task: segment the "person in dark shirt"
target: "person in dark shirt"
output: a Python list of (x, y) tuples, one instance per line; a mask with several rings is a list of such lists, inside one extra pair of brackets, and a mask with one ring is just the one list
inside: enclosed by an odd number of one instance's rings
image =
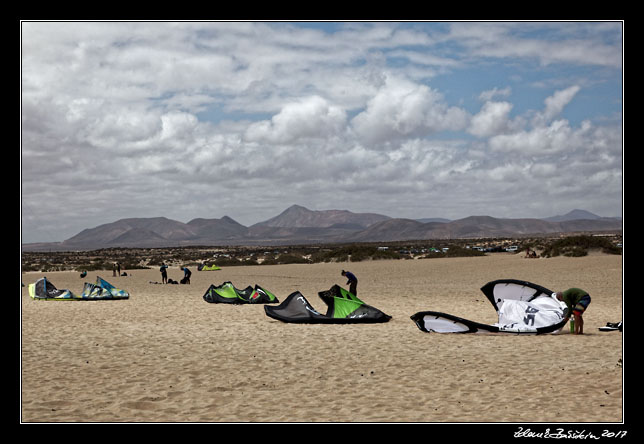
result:
[(583, 326), (584, 322), (582, 316), (591, 301), (590, 295), (584, 290), (577, 288), (571, 288), (562, 292), (557, 292), (556, 296), (558, 300), (565, 302), (568, 309), (568, 317), (573, 316), (574, 322), (574, 334), (583, 334)]
[(186, 267), (182, 267), (182, 269), (184, 272), (184, 277), (181, 282), (183, 284), (190, 284), (191, 271)]
[(353, 295), (357, 296), (357, 285), (358, 281), (355, 275), (352, 273), (348, 271), (342, 270), (341, 275), (347, 277), (348, 280), (346, 284), (350, 286), (349, 290)]
[(167, 284), (168, 283), (167, 272), (168, 266), (164, 263), (161, 264), (160, 270), (162, 278), (162, 282), (163, 284)]

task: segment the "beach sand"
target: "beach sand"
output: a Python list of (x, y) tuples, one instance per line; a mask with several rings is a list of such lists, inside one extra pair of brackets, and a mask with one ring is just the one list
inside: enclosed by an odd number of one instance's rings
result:
[[(132, 294), (128, 301), (33, 301), (26, 288), (44, 273), (24, 272), (22, 293), (21, 418), (22, 422), (549, 422), (619, 422), (623, 420), (623, 333), (598, 331), (599, 326), (622, 320), (622, 256), (598, 254), (577, 258), (524, 259), (522, 254), (492, 254), (485, 257), (299, 265), (228, 267), (219, 271), (193, 271), (192, 285), (164, 285), (148, 283), (161, 280), (159, 270), (132, 270), (130, 277), (112, 277), (112, 270), (90, 274), (81, 280), (78, 272), (51, 272), (45, 274), (57, 287), (81, 294), (84, 281), (94, 282), (96, 274)], [(409, 317), (420, 310), (441, 311), (483, 323), (496, 323), (496, 313), (479, 288), (487, 282), (503, 278), (527, 280), (557, 291), (579, 286), (590, 293), (593, 301), (585, 315), (585, 335), (574, 337), (566, 326), (560, 334), (539, 336), (438, 334), (421, 332)], [(338, 283), (346, 288), (341, 269), (351, 270), (359, 277), (358, 297), (394, 317), (389, 323), (369, 325), (290, 325), (266, 317), (263, 306), (210, 304), (201, 299), (208, 286), (230, 280), (239, 288), (258, 284), (275, 293), (282, 302), (290, 293), (299, 289), (316, 309), (326, 310), (316, 293)], [(177, 268), (170, 268), (168, 277), (179, 280), (183, 273)]]

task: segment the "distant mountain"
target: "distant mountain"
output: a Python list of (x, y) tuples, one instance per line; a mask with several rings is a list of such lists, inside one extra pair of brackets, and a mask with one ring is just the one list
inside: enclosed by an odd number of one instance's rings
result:
[(356, 229), (365, 228), (377, 222), (390, 219), (390, 217), (378, 214), (370, 213), (354, 213), (347, 210), (332, 210), (314, 211), (298, 205), (293, 205), (277, 216), (254, 225), (255, 226), (260, 226), (290, 228), (327, 228), (331, 227)]
[(419, 240), (428, 239), (427, 235), (435, 228), (441, 224), (436, 222), (432, 223), (423, 223), (415, 220), (407, 219), (389, 219), (389, 220), (378, 222), (354, 235), (352, 240), (362, 242), (385, 241), (392, 241), (408, 239), (415, 239)]
[(261, 243), (294, 242), (298, 243), (307, 242), (315, 243), (326, 242), (341, 242), (345, 239), (349, 239), (354, 234), (377, 222), (391, 219), (387, 216), (371, 213), (354, 213), (347, 210), (324, 210), (320, 211), (310, 210), (300, 205), (293, 205), (278, 215), (265, 221), (252, 225), (249, 229), (246, 241), (254, 244)]
[(188, 224), (162, 217), (152, 218), (139, 218), (123, 219), (90, 229), (86, 229), (61, 243), (62, 247), (83, 249), (94, 248), (127, 247), (156, 247), (178, 245), (191, 245), (208, 244), (215, 240), (219, 241), (242, 240), (247, 236), (248, 228), (226, 216), (220, 219), (195, 219), (187, 223)]
[(130, 229), (119, 236), (109, 241), (108, 244), (115, 247), (126, 247), (130, 245), (137, 245), (140, 247), (154, 247), (160, 244), (168, 243), (168, 240), (154, 231), (137, 227)]
[(484, 216), (473, 216), (451, 221), (444, 219), (417, 220), (397, 218), (371, 213), (355, 213), (345, 210), (332, 210), (314, 211), (294, 204), (276, 217), (247, 227), (226, 216), (219, 219), (208, 219), (198, 218), (185, 223), (163, 217), (123, 219), (84, 230), (63, 242), (31, 244), (22, 245), (25, 251), (81, 250), (118, 247), (141, 248), (199, 245), (255, 245), (313, 243), (372, 242), (438, 239), (513, 237), (554, 233), (603, 231), (614, 231), (623, 229), (621, 219), (600, 217), (582, 210), (574, 210), (565, 215), (542, 219), (513, 219)]
[(129, 218), (106, 224), (90, 229), (86, 229), (69, 239), (65, 240), (63, 244), (71, 248), (90, 248), (123, 247), (133, 245), (144, 247), (151, 247), (196, 237), (196, 233), (186, 224), (163, 217), (153, 218)]
[(560, 222), (574, 220), (591, 220), (604, 219), (597, 215), (587, 211), (578, 209), (575, 209), (564, 215), (558, 215), (543, 219), (552, 222)]
[(579, 220), (568, 220), (560, 222), (552, 222), (541, 219), (501, 219), (488, 216), (472, 216), (445, 223), (434, 222), (424, 223), (407, 219), (393, 219), (375, 224), (356, 234), (353, 239), (364, 241), (390, 241), (438, 239), (453, 239), (511, 237), (555, 233), (616, 230), (621, 230), (621, 221), (617, 219), (603, 218), (592, 220), (583, 219)]
[(436, 222), (443, 223), (447, 223), (451, 221), (451, 220), (443, 218), (424, 218), (420, 219), (414, 219), (422, 223)]
[(236, 240), (245, 238), (248, 234), (248, 228), (227, 216), (225, 216), (220, 219), (205, 219), (199, 218), (191, 220), (187, 225), (196, 232), (195, 242), (202, 238), (205, 243), (207, 243), (212, 239)]

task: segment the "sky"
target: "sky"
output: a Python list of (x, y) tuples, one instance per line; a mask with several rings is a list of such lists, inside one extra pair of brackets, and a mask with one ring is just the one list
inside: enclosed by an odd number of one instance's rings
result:
[(475, 215), (514, 218), (545, 218), (580, 208), (608, 218), (623, 215), (623, 21), (422, 22), (227, 22), (64, 22), (26, 21), (21, 23), (21, 242), (63, 241), (88, 228), (130, 217), (165, 217), (183, 222), (198, 218), (230, 217), (247, 226), (275, 216), (295, 203), (313, 210), (341, 209), (415, 219), (436, 217), (454, 219)]

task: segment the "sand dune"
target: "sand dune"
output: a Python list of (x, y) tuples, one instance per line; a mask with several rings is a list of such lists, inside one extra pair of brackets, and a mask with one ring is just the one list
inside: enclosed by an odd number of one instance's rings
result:
[[(90, 273), (84, 280), (75, 272), (54, 272), (45, 274), (56, 286), (80, 293), (84, 281), (93, 281), (95, 273), (131, 293), (130, 300), (81, 302), (35, 301), (22, 289), (22, 355), (21, 418), (23, 422), (617, 422), (623, 419), (622, 332), (598, 332), (597, 327), (622, 319), (622, 257), (599, 254), (580, 258), (522, 259), (522, 255), (494, 254), (485, 257), (304, 265), (233, 267), (213, 272), (193, 272), (192, 285), (155, 285), (148, 282), (161, 280), (159, 270), (133, 270), (129, 277), (112, 277), (112, 272)], [(583, 337), (566, 333), (547, 336), (486, 335), (442, 335), (422, 333), (408, 317), (417, 311), (442, 311), (482, 322), (495, 323), (496, 314), (478, 288), (489, 281), (502, 278), (524, 279), (555, 290), (576, 286), (586, 289), (592, 296)], [(340, 270), (351, 269), (359, 278), (359, 297), (393, 317), (387, 324), (361, 325), (288, 325), (265, 316), (263, 306), (207, 304), (201, 297), (210, 284), (230, 280), (239, 288), (258, 283), (282, 299), (299, 289), (315, 307), (324, 308), (316, 293), (344, 282)], [(35, 282), (43, 273), (24, 273), (23, 283)], [(178, 280), (183, 276), (179, 268), (171, 268), (168, 276)], [(582, 386), (571, 392), (571, 385), (579, 379)]]

